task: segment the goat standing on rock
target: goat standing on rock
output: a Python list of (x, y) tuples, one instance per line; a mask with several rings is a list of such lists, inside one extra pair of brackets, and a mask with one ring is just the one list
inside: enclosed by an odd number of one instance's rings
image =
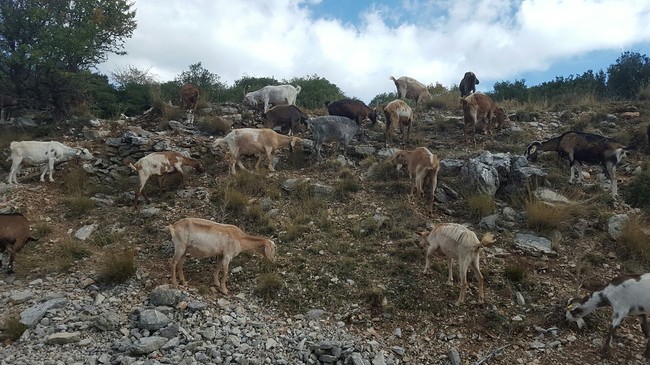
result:
[(624, 145), (617, 143), (606, 137), (599, 135), (573, 131), (564, 133), (560, 136), (544, 141), (535, 141), (528, 145), (525, 155), (530, 161), (535, 161), (539, 152), (553, 151), (569, 161), (570, 169), (570, 183), (574, 183), (574, 170), (578, 174), (578, 182), (582, 182), (583, 178), (582, 171), (582, 162), (594, 164), (598, 163), (602, 165), (605, 172), (611, 181), (611, 191), (614, 198), (618, 195), (616, 175), (616, 167), (625, 155), (627, 149)]
[(650, 312), (650, 272), (642, 275), (634, 275), (615, 278), (603, 289), (592, 293), (582, 298), (573, 298), (568, 301), (566, 316), (567, 320), (577, 322), (579, 329), (585, 325), (582, 318), (600, 307), (611, 306), (613, 310), (613, 319), (601, 350), (602, 355), (607, 355), (610, 343), (618, 327), (626, 316), (631, 315), (639, 316), (641, 321), (641, 328), (646, 340), (646, 345), (644, 355), (645, 359), (650, 359), (650, 328), (647, 317)]

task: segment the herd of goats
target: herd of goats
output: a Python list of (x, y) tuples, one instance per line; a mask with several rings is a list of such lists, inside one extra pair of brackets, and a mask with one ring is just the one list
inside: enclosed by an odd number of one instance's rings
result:
[[(240, 156), (257, 155), (256, 170), (265, 155), (268, 160), (268, 169), (274, 171), (271, 154), (280, 148), (295, 146), (301, 139), (290, 134), (301, 124), (305, 124), (312, 136), (316, 157), (321, 160), (321, 144), (334, 142), (346, 146), (356, 137), (364, 137), (362, 122), (369, 119), (373, 125), (377, 122), (377, 112), (358, 100), (346, 99), (327, 104), (329, 115), (309, 118), (294, 105), (301, 86), (281, 85), (264, 87), (259, 90), (246, 93), (244, 103), (251, 107), (260, 108), (273, 128), (238, 128), (213, 142), (213, 150), (222, 152), (232, 174), (236, 174), (236, 165), (244, 169)], [(182, 285), (187, 285), (183, 271), (183, 264), (186, 254), (196, 258), (217, 257), (217, 265), (214, 275), (214, 283), (223, 294), (227, 294), (226, 284), (230, 261), (242, 251), (254, 251), (273, 262), (276, 254), (276, 245), (271, 239), (247, 234), (235, 226), (197, 218), (184, 218), (168, 226), (175, 248), (171, 266), (172, 285), (177, 287), (177, 273)], [(609, 306), (613, 308), (613, 319), (601, 352), (606, 354), (615, 331), (625, 317), (631, 315), (640, 317), (642, 330), (646, 340), (645, 357), (650, 359), (650, 329), (647, 319), (650, 309), (650, 273), (615, 278), (607, 286), (584, 297), (569, 300), (565, 317), (583, 327), (583, 317), (600, 307)], [(535, 141), (528, 145), (525, 156), (534, 161), (540, 152), (554, 151), (570, 162), (570, 182), (582, 179), (582, 163), (601, 164), (611, 181), (611, 194), (617, 195), (616, 166), (625, 154), (626, 147), (600, 135), (571, 131), (545, 141)], [(444, 223), (419, 234), (422, 243), (427, 247), (425, 273), (430, 265), (430, 258), (438, 249), (448, 257), (449, 283), (453, 282), (452, 263), (458, 260), (460, 281), (460, 294), (456, 304), (464, 303), (467, 286), (467, 271), (471, 268), (478, 281), (479, 303), (484, 301), (483, 277), (480, 271), (479, 260), (481, 249), (495, 241), (492, 233), (486, 233), (480, 241), (474, 232), (460, 224)], [(53, 181), (52, 174), (56, 162), (76, 157), (87, 160), (94, 158), (87, 149), (70, 147), (55, 141), (15, 141), (10, 144), (12, 165), (7, 180), (9, 184), (18, 184), (17, 175), (22, 164), (45, 164), (40, 180), (49, 172), (49, 181)], [(475, 86), (479, 81), (473, 72), (466, 72), (459, 85), (465, 125), (465, 143), (475, 143), (475, 129), (482, 124), (485, 133), (491, 133), (491, 126), (503, 127), (508, 115), (486, 95), (476, 92)], [(397, 87), (397, 99), (389, 102), (383, 109), (386, 122), (385, 139), (389, 145), (396, 127), (407, 128), (405, 143), (407, 143), (414, 112), (404, 100), (411, 99), (418, 105), (431, 99), (426, 86), (411, 77), (391, 78)], [(138, 175), (139, 183), (135, 191), (134, 205), (137, 209), (140, 194), (149, 203), (144, 187), (150, 176), (159, 177), (159, 185), (168, 173), (179, 172), (185, 182), (184, 166), (190, 166), (199, 172), (203, 171), (201, 161), (172, 151), (152, 153), (129, 165)], [(392, 158), (398, 170), (405, 164), (412, 182), (410, 196), (423, 196), (426, 184), (432, 188), (428, 192), (432, 206), (440, 167), (438, 158), (425, 147), (418, 147), (412, 150), (397, 149)], [(29, 241), (34, 240), (30, 235), (29, 222), (21, 213), (0, 214), (0, 267), (2, 263), (1, 253), (7, 251), (10, 255), (8, 272), (12, 273), (15, 254)], [(181, 101), (192, 115), (196, 110), (199, 93), (190, 83), (181, 88)], [(281, 133), (275, 132), (278, 126)]]

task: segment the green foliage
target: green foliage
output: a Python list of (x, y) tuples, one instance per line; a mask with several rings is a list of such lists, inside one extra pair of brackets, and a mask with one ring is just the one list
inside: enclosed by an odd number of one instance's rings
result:
[(189, 66), (189, 70), (185, 71), (178, 75), (174, 81), (179, 87), (178, 93), (180, 99), (180, 86), (186, 83), (190, 83), (199, 89), (200, 93), (200, 98), (207, 100), (217, 100), (220, 95), (225, 91), (226, 85), (220, 81), (220, 76), (211, 72), (202, 66), (201, 62), (199, 62)]
[(508, 81), (496, 82), (493, 87), (494, 91), (490, 95), (495, 101), (514, 100), (521, 102), (527, 101), (529, 97), (527, 85), (526, 87), (525, 82), (525, 78), (520, 80), (516, 80), (513, 82)]
[(638, 99), (638, 94), (641, 88), (650, 84), (650, 59), (647, 55), (642, 55), (636, 52), (625, 51), (617, 60), (615, 64), (610, 65), (607, 70), (608, 79), (608, 83), (607, 87), (609, 95), (615, 98), (626, 99)]
[(525, 268), (518, 265), (512, 266), (513, 265), (509, 265), (504, 268), (504, 276), (510, 281), (514, 283), (519, 283), (523, 281), (525, 277)]
[(625, 225), (622, 231), (619, 239), (620, 243), (630, 251), (634, 257), (638, 257), (644, 261), (650, 262), (650, 235), (645, 232), (644, 230), (647, 225), (642, 216), (632, 216)]
[(635, 176), (622, 190), (626, 202), (635, 207), (644, 209), (645, 211), (650, 212), (650, 170), (645, 170)]
[(217, 99), (222, 102), (226, 102), (242, 103), (245, 93), (246, 92), (255, 91), (265, 86), (272, 85), (276, 85), (281, 84), (275, 78), (261, 77), (262, 78), (247, 76), (245, 76), (235, 81), (233, 86), (223, 90), (218, 94)]
[(369, 105), (377, 106), (382, 104), (386, 104), (398, 98), (395, 92), (391, 92), (389, 93), (382, 93), (377, 95), (371, 100)]
[(297, 100), (297, 105), (304, 108), (313, 109), (324, 107), (326, 101), (335, 101), (345, 98), (345, 96), (338, 86), (315, 74), (314, 75), (291, 79), (288, 83), (295, 86), (301, 86), (301, 90)]
[(84, 100), (84, 94), (75, 85), (75, 74), (88, 69), (106, 60), (108, 53), (123, 54), (124, 39), (131, 36), (136, 26), (134, 3), (124, 0), (106, 0), (98, 7), (96, 1), (82, 0), (78, 1), (4, 1), (0, 3), (0, 39), (7, 40), (0, 43), (0, 90), (22, 100), (24, 105), (36, 108), (54, 108), (55, 118), (67, 115), (73, 106)]

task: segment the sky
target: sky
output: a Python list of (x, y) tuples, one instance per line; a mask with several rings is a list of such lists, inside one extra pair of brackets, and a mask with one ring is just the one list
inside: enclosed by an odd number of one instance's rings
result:
[(521, 1), (499, 0), (274, 0), (134, 0), (137, 28), (125, 44), (126, 56), (109, 55), (108, 60), (97, 67), (105, 75), (131, 67), (148, 71), (160, 82), (170, 81), (199, 61), (204, 68), (219, 76), (222, 82), (229, 86), (242, 77), (273, 77), (279, 81), (317, 75), (335, 84), (348, 96), (368, 102), (376, 95), (396, 91), (390, 77), (410, 76), (427, 85), (439, 83), (447, 87), (458, 84), (466, 71), (474, 71), (480, 82), (476, 91), (490, 92), (495, 82), (525, 79), (528, 87), (552, 80), (557, 76), (579, 75), (588, 70), (606, 70), (625, 50), (650, 56), (650, 0), (529, 0)]

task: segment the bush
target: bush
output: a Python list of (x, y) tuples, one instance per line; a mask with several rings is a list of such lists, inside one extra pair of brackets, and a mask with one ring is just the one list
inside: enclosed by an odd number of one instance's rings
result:
[(646, 223), (645, 225), (643, 217), (637, 216), (632, 216), (625, 225), (618, 241), (629, 250), (634, 256), (639, 257), (645, 261), (650, 262), (650, 234), (648, 234), (644, 231), (644, 227), (648, 227)]
[(623, 194), (626, 201), (631, 205), (643, 209), (647, 212), (650, 212), (650, 170), (647, 170), (635, 176), (623, 190)]
[(211, 116), (203, 118), (196, 124), (196, 128), (200, 131), (212, 135), (224, 135), (228, 133), (231, 129), (233, 122), (219, 116)]
[(527, 220), (526, 222), (528, 227), (539, 231), (546, 230), (558, 229), (571, 217), (568, 207), (557, 206), (533, 199), (525, 201), (525, 209)]
[(28, 327), (20, 322), (20, 316), (17, 314), (5, 315), (3, 322), (4, 330), (2, 333), (2, 337), (11, 340), (9, 341), (14, 341), (18, 340), (27, 328)]
[(519, 283), (523, 281), (525, 277), (525, 270), (523, 267), (516, 265), (518, 266), (506, 266), (504, 269), (504, 276), (510, 281), (514, 283)]
[(67, 216), (73, 218), (77, 218), (82, 216), (89, 211), (95, 207), (96, 203), (91, 199), (87, 197), (83, 196), (71, 196), (63, 199), (64, 205), (68, 208), (68, 212)]
[(112, 284), (119, 284), (125, 282), (134, 275), (137, 269), (135, 262), (135, 249), (132, 247), (124, 249), (122, 252), (106, 255), (104, 259), (101, 270), (98, 277), (98, 282), (109, 285)]
[(482, 194), (477, 195), (471, 195), (466, 198), (466, 200), (468, 211), (472, 217), (477, 218), (481, 218), (486, 216), (490, 214), (494, 211), (495, 207), (495, 202), (493, 196)]
[(267, 273), (259, 276), (257, 280), (257, 286), (255, 290), (256, 294), (266, 299), (269, 299), (277, 295), (282, 288), (284, 284), (281, 278), (278, 274), (272, 273)]

